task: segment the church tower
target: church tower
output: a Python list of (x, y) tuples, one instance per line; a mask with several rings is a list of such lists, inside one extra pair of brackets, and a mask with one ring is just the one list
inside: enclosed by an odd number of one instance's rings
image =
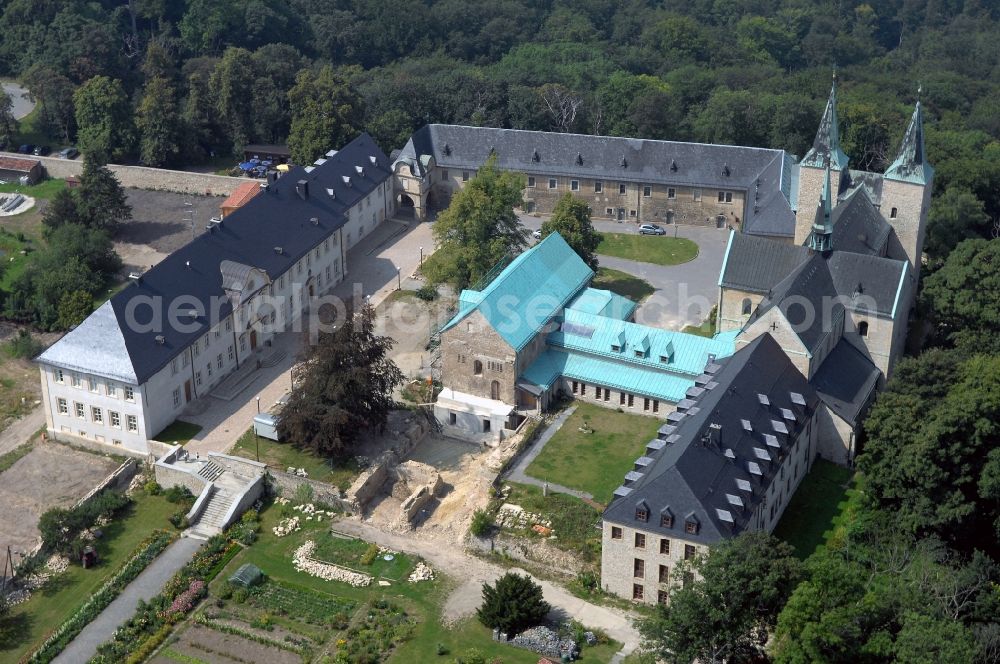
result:
[(820, 200), (827, 168), (834, 185), (831, 192), (834, 199), (830, 204), (835, 205), (835, 199), (840, 189), (841, 178), (848, 165), (849, 159), (841, 148), (836, 103), (836, 93), (837, 77), (834, 72), (830, 95), (812, 146), (800, 163), (796, 212), (795, 244), (801, 245), (807, 240), (812, 230), (816, 210)]
[(909, 261), (913, 276), (919, 275), (933, 181), (934, 169), (927, 161), (924, 144), (922, 109), (919, 98), (896, 157), (883, 176), (880, 210), (895, 232), (888, 249), (889, 257)]

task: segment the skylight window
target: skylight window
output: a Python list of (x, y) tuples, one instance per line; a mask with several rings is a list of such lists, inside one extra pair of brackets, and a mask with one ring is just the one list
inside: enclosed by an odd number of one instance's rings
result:
[(794, 414), (791, 410), (785, 408), (781, 408), (780, 411), (783, 418), (788, 421), (793, 422), (797, 420)]
[(773, 434), (765, 433), (764, 438), (766, 443), (769, 447), (780, 448), (780, 444), (777, 438)]
[(748, 462), (748, 468), (750, 473), (754, 475), (761, 476), (763, 475), (762, 471), (759, 465), (755, 462)]
[(790, 433), (788, 429), (784, 422), (775, 420), (772, 420), (772, 426), (774, 430), (779, 433), (786, 434)]
[(756, 458), (766, 461), (770, 461), (771, 459), (770, 454), (764, 449), (755, 446), (754, 450), (754, 454)]
[(770, 406), (770, 402), (768, 396), (762, 393), (758, 393), (758, 399), (761, 405)]
[(744, 503), (742, 499), (738, 496), (731, 494), (727, 493), (726, 496), (727, 501), (729, 504), (742, 509), (744, 507)]
[(748, 432), (752, 432), (753, 430), (752, 426), (750, 421), (746, 419), (742, 419), (741, 421), (743, 429)]
[(729, 523), (735, 523), (732, 514), (727, 510), (717, 508), (716, 513), (719, 519), (724, 522)]
[(803, 395), (796, 392), (792, 392), (790, 396), (793, 403), (800, 406), (806, 406), (806, 402)]
[(730, 459), (736, 459), (734, 451), (730, 448), (727, 448), (724, 453), (725, 457), (729, 458)]
[(740, 490), (748, 492), (752, 492), (752, 488), (751, 484), (748, 480), (742, 479), (736, 479), (736, 484)]

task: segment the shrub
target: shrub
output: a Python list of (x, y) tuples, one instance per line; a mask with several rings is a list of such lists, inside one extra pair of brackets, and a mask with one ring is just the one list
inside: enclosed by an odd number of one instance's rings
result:
[(364, 553), (360, 558), (359, 561), (361, 565), (367, 566), (372, 564), (377, 556), (380, 548), (375, 544), (370, 544)]
[(146, 494), (152, 496), (159, 495), (162, 491), (162, 487), (158, 482), (154, 480), (150, 480), (144, 484), (143, 489)]
[(540, 624), (552, 607), (543, 598), (542, 588), (528, 576), (514, 573), (507, 573), (498, 579), (495, 585), (483, 584), (483, 603), (477, 611), (477, 615), (481, 623), (492, 629), (497, 629), (509, 635), (517, 634), (530, 627)]
[(32, 358), (42, 351), (42, 344), (32, 336), (28, 330), (21, 329), (18, 333), (7, 345), (7, 351), (10, 356), (16, 358), (28, 359)]
[(449, 650), (445, 644), (438, 642), (436, 648), (436, 654), (439, 656), (443, 656), (448, 654)]
[(493, 525), (493, 520), (489, 512), (482, 509), (478, 509), (474, 512), (470, 527), (470, 531), (473, 536), (478, 537), (483, 537), (490, 533)]
[(426, 284), (415, 291), (416, 297), (424, 301), (433, 301), (439, 296), (436, 288), (430, 284)]
[(295, 494), (295, 503), (302, 504), (310, 503), (313, 501), (314, 493), (313, 488), (310, 484), (303, 482), (296, 487)]
[(129, 499), (123, 495), (111, 490), (105, 490), (83, 504), (71, 509), (53, 508), (42, 514), (38, 523), (44, 549), (68, 555), (72, 554), (73, 544), (80, 532), (91, 526), (101, 517), (111, 517), (130, 503)]
[(176, 504), (194, 500), (194, 497), (190, 490), (186, 487), (178, 485), (174, 485), (165, 490), (163, 494), (167, 501)]
[(169, 518), (170, 523), (176, 528), (183, 530), (189, 526), (189, 521), (187, 517), (187, 509), (182, 509), (172, 514)]
[(479, 650), (475, 648), (470, 648), (460, 657), (456, 659), (456, 664), (487, 664), (486, 656)]

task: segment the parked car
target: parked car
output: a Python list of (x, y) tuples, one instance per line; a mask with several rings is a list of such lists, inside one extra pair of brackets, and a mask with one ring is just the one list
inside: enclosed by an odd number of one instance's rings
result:
[(79, 152), (76, 148), (72, 147), (67, 147), (60, 151), (58, 154), (59, 157), (65, 159), (73, 159), (78, 156)]
[(541, 239), (542, 237), (542, 232), (539, 228), (538, 230), (534, 230), (532, 234), (532, 237), (536, 239)]
[(32, 154), (35, 146), (32, 144), (23, 144), (18, 148), (17, 152), (23, 154)]
[(51, 147), (47, 145), (38, 145), (33, 149), (33, 154), (37, 156), (48, 156), (51, 152)]
[(655, 224), (643, 224), (639, 226), (639, 234), (648, 235), (665, 235), (666, 233), (665, 229)]

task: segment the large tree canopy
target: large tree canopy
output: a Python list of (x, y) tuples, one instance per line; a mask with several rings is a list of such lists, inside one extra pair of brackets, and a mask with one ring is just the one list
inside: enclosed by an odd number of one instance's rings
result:
[(1000, 240), (964, 240), (950, 253), (942, 266), (925, 280), (922, 298), (930, 317), (936, 325), (935, 334), (947, 342), (974, 352), (1000, 352), (1000, 336), (996, 333), (1000, 326)]
[(78, 143), (81, 150), (87, 156), (92, 155), (103, 161), (120, 159), (132, 149), (134, 140), (133, 121), (133, 112), (121, 81), (102, 76), (96, 76), (79, 87), (73, 95), (73, 101), (78, 132)]
[(278, 430), (282, 440), (325, 457), (343, 457), (351, 454), (355, 442), (363, 430), (383, 428), (395, 403), (392, 396), (394, 388), (404, 381), (403, 373), (386, 355), (394, 343), (391, 338), (374, 334), (374, 309), (366, 305), (330, 332), (320, 331), (316, 343), (307, 348), (302, 377), (293, 388), (288, 402), (281, 411), (278, 422)]
[(552, 232), (558, 232), (590, 268), (596, 271), (598, 266), (596, 251), (601, 239), (600, 235), (593, 227), (590, 216), (590, 209), (586, 202), (575, 197), (568, 191), (557, 203), (550, 218), (543, 222), (541, 227), (542, 239)]
[(454, 194), (449, 207), (440, 214), (433, 228), (437, 249), (430, 259), (424, 263), (424, 274), (434, 283), (448, 283), (460, 290), (481, 279), (506, 256), (515, 254), (526, 246), (528, 233), (520, 223), (514, 208), (522, 204), (523, 177), (518, 174), (502, 171), (497, 166), (495, 156), (491, 156), (464, 188)]

